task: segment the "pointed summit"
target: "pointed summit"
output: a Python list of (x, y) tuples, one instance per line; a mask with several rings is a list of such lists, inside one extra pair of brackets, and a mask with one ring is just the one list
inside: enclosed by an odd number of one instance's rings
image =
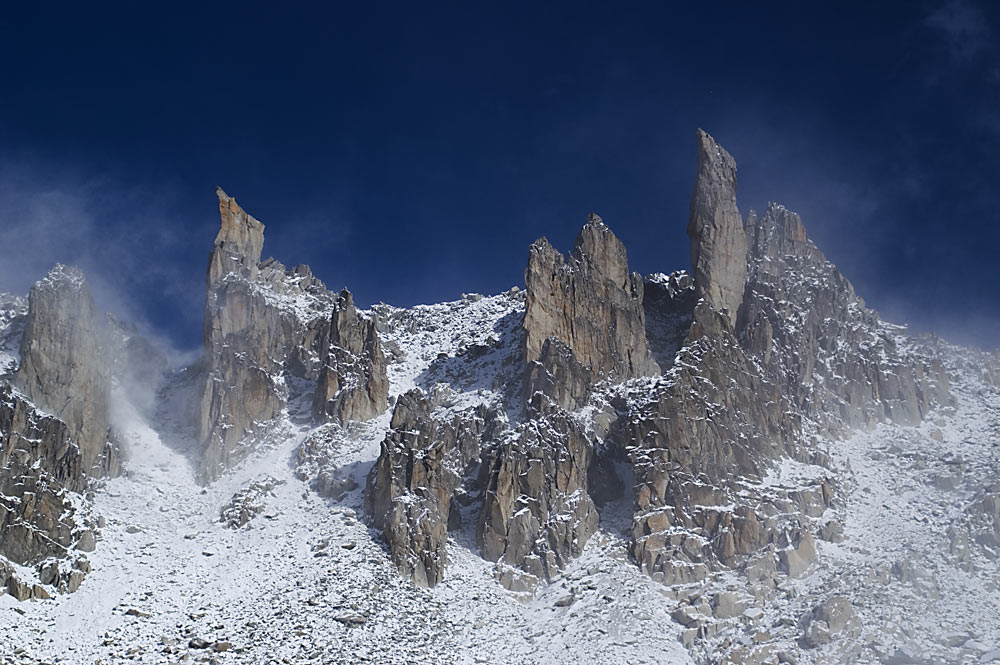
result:
[(707, 133), (698, 128), (696, 135), (698, 143), (697, 174), (691, 200), (691, 209), (687, 232), (691, 242), (691, 259), (697, 295), (716, 309), (727, 311), (731, 320), (735, 321), (737, 311), (742, 300), (747, 267), (747, 241), (736, 199), (736, 164), (732, 157)]
[(234, 198), (230, 197), (218, 186), (216, 192), (219, 202), (221, 225), (210, 260), (208, 270), (208, 284), (212, 285), (231, 272), (247, 272), (248, 276), (254, 276), (258, 268), (262, 251), (264, 225), (241, 208)]
[(597, 215), (591, 214), (577, 236), (572, 252), (566, 258), (542, 237), (531, 246), (526, 274), (525, 359), (529, 364), (541, 358), (546, 338), (555, 338), (565, 345), (578, 362), (598, 375), (613, 375), (624, 378), (656, 374), (659, 370), (648, 351), (645, 338), (645, 321), (642, 306), (643, 283), (640, 276), (629, 271), (625, 246)]
[(590, 213), (585, 224), (578, 233), (570, 258), (578, 262), (587, 262), (597, 274), (618, 285), (626, 284), (629, 274), (626, 248), (622, 242), (603, 221), (601, 217), (594, 213)]

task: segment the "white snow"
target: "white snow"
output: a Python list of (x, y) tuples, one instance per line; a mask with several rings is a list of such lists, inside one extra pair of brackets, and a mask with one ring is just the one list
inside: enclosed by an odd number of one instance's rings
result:
[[(0, 663), (175, 663), (186, 657), (220, 663), (670, 663), (717, 662), (719, 654), (763, 640), (772, 653), (793, 651), (798, 662), (876, 662), (902, 652), (949, 662), (987, 662), (1000, 649), (1000, 567), (979, 548), (972, 548), (968, 566), (949, 552), (948, 527), (964, 524), (972, 496), (995, 477), (1000, 465), (1000, 390), (986, 385), (960, 363), (953, 368), (956, 406), (931, 415), (918, 429), (883, 425), (841, 441), (821, 442), (842, 482), (834, 507), (812, 521), (814, 528), (836, 519), (844, 525), (846, 541), (835, 543), (817, 540), (821, 560), (802, 579), (784, 579), (769, 597), (733, 570), (713, 573), (704, 584), (666, 588), (641, 573), (627, 554), (632, 512), (631, 494), (602, 508), (600, 529), (560, 578), (532, 595), (508, 593), (494, 580), (494, 565), (480, 558), (469, 526), (452, 534), (445, 580), (432, 590), (418, 589), (398, 575), (376, 533), (368, 530), (361, 515), (361, 489), (389, 426), (390, 410), (367, 424), (313, 427), (301, 416), (309, 406), (293, 403), (260, 452), (204, 490), (195, 483), (189, 441), (158, 434), (128, 403), (116, 399), (115, 421), (125, 435), (129, 456), (126, 476), (105, 482), (92, 509), (108, 519), (81, 590), (48, 601), (19, 602), (0, 596)], [(408, 309), (374, 306), (387, 358), (392, 398), (416, 387), (434, 393), (439, 416), (518, 392), (523, 295), (515, 292)], [(860, 637), (816, 650), (800, 649), (803, 620), (817, 603), (833, 594), (847, 595), (862, 625)], [(219, 511), (238, 491), (265, 474), (278, 480), (261, 514), (239, 531), (219, 522)], [(831, 470), (787, 459), (774, 466), (754, 489), (762, 493), (811, 488)], [(308, 485), (323, 472), (345, 472), (360, 486), (338, 501), (320, 498)], [(714, 620), (707, 604), (718, 592), (734, 590), (745, 607), (735, 618)], [(638, 398), (682, 368), (675, 366), (667, 375), (608, 387), (604, 397)], [(680, 642), (693, 632), (671, 618), (677, 608), (688, 608), (704, 626), (690, 653)], [(217, 652), (187, 647), (192, 638), (231, 643), (231, 650)], [(307, 438), (316, 449), (311, 457), (299, 459), (299, 447)], [(939, 489), (942, 474), (959, 476), (954, 489)], [(599, 411), (593, 404), (576, 415), (586, 421)], [(314, 304), (304, 300), (292, 304), (307, 314)], [(306, 387), (290, 384), (291, 394), (306, 394)], [(908, 341), (885, 329), (902, 348)]]
[[(450, 544), (446, 580), (433, 590), (418, 589), (398, 575), (376, 533), (369, 531), (360, 516), (361, 489), (351, 492), (341, 502), (320, 498), (296, 474), (296, 450), (306, 437), (322, 430), (286, 421), (264, 451), (204, 489), (195, 484), (193, 463), (184, 453), (189, 441), (165, 441), (126, 403), (120, 403), (114, 420), (123, 430), (129, 454), (126, 476), (107, 481), (96, 497), (93, 510), (107, 519), (97, 550), (89, 556), (93, 569), (77, 593), (57, 595), (53, 600), (18, 603), (10, 596), (0, 597), (0, 662), (117, 663), (174, 663), (183, 654), (211, 656), (217, 663), (568, 663), (689, 663), (691, 659), (678, 641), (680, 627), (667, 616), (662, 587), (640, 573), (628, 559), (622, 534), (600, 531), (559, 581), (530, 598), (508, 592), (495, 581), (493, 565), (481, 558), (463, 531)], [(396, 313), (385, 336), (396, 352), (390, 369), (391, 395), (449, 376), (455, 407), (493, 397), (493, 381), (504, 374), (503, 360), (517, 342), (514, 322), (521, 300), (506, 294), (405, 310), (375, 308), (379, 316)], [(361, 486), (388, 427), (388, 412), (373, 421), (330, 433), (332, 464), (350, 470)], [(237, 491), (264, 473), (283, 482), (273, 489), (265, 512), (238, 531), (219, 522), (219, 511)], [(474, 375), (457, 376), (445, 358), (483, 344)], [(227, 652), (187, 648), (194, 637), (233, 644)], [(356, 613), (367, 617), (360, 626), (343, 623)], [(554, 604), (570, 592), (576, 600), (567, 607)]]

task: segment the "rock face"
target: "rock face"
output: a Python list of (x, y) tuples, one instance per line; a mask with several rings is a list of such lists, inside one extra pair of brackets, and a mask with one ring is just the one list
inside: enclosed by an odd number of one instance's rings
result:
[(35, 284), (29, 295), (29, 308), (20, 346), (20, 364), (15, 379), (15, 385), (31, 402), (65, 422), (74, 441), (79, 446), (83, 471), (100, 476), (114, 472), (120, 464), (117, 453), (109, 443), (109, 415), (110, 370), (101, 340), (100, 320), (83, 274), (77, 269), (59, 265), (46, 278)]
[(535, 413), (540, 413), (552, 404), (564, 410), (570, 411), (584, 404), (589, 396), (594, 375), (590, 368), (581, 364), (568, 346), (556, 337), (548, 337), (543, 343), (538, 359), (528, 365), (524, 382), (533, 395), (529, 407)]
[[(766, 379), (738, 345), (728, 318), (702, 301), (694, 312), (694, 324), (673, 368), (650, 388), (640, 387), (641, 392), (627, 401), (625, 445), (635, 476), (635, 512), (632, 531), (632, 554), (643, 570), (668, 582), (686, 583), (703, 578), (716, 560), (732, 566), (740, 556), (752, 553), (773, 539), (747, 500), (737, 498), (743, 488), (737, 478), (759, 479), (775, 459), (788, 452), (800, 433), (800, 425), (775, 385)], [(712, 506), (737, 506), (724, 511)]]
[(209, 481), (241, 456), (236, 447), (249, 435), (258, 434), (266, 422), (274, 419), (285, 403), (279, 379), (280, 367), (300, 323), (293, 316), (284, 314), (257, 284), (264, 226), (240, 208), (236, 201), (218, 189), (221, 225), (207, 269), (207, 294), (204, 325), (205, 356), (207, 365), (197, 424), (197, 435), (204, 445), (204, 457), (200, 473), (202, 480)]
[(82, 459), (79, 448), (74, 444), (66, 424), (56, 418), (40, 414), (27, 402), (18, 396), (7, 386), (0, 389), (0, 494), (0, 554), (17, 563), (27, 565), (46, 557), (60, 554), (70, 547), (72, 525), (60, 523), (64, 509), (61, 495), (63, 487), (76, 491), (84, 489), (87, 477), (82, 473)]
[[(305, 397), (292, 389), (316, 391), (308, 394), (318, 413), (346, 418), (368, 418), (384, 406), (387, 382), (376, 331), (355, 310), (349, 292), (337, 297), (304, 265), (290, 270), (271, 258), (260, 263), (264, 227), (219, 188), (221, 228), (208, 264), (204, 337), (203, 380), (196, 421), (196, 437), (202, 442), (204, 454), (198, 478), (207, 483), (248, 455), (293, 398)], [(304, 387), (293, 380), (304, 379)]]
[(233, 198), (228, 196), (220, 187), (216, 191), (219, 202), (221, 225), (208, 266), (207, 279), (209, 290), (224, 279), (227, 275), (236, 274), (248, 279), (256, 279), (264, 241), (264, 225), (243, 210)]
[(691, 201), (691, 209), (687, 232), (691, 242), (691, 261), (698, 298), (703, 298), (715, 309), (727, 312), (731, 320), (735, 321), (743, 296), (747, 265), (747, 240), (736, 199), (736, 164), (732, 157), (706, 133), (699, 129), (696, 133), (698, 145), (697, 174)]
[[(591, 215), (578, 235), (572, 253), (566, 259), (543, 238), (532, 244), (525, 276), (527, 294), (524, 320), (526, 361), (530, 367), (534, 362), (543, 362), (543, 367), (530, 371), (526, 391), (528, 399), (546, 383), (545, 372), (580, 375), (579, 369), (572, 363), (563, 362), (566, 349), (571, 353), (578, 365), (589, 370), (595, 377), (612, 376), (620, 380), (658, 373), (658, 368), (646, 346), (644, 312), (642, 308), (643, 282), (637, 274), (629, 273), (625, 247), (597, 215)], [(557, 396), (557, 401), (566, 404), (578, 403), (583, 397), (577, 387), (570, 386)], [(550, 348), (543, 357), (545, 341), (553, 337), (564, 344), (558, 351)], [(556, 361), (556, 366), (545, 366), (545, 360)]]
[(394, 409), (390, 432), (382, 443), (381, 453), (368, 478), (365, 501), (367, 511), (383, 534), (398, 568), (419, 586), (432, 587), (443, 579), (447, 560), (446, 548), (449, 528), (457, 527), (461, 522), (460, 508), (473, 502), (480, 482), (479, 473), (483, 452), (507, 425), (496, 410), (483, 405), (471, 410), (448, 414), (446, 409), (438, 410), (421, 390), (415, 389), (400, 396)]
[[(73, 570), (75, 587), (82, 579), (86, 561), (79, 553), (88, 549), (84, 541), (93, 539), (92, 532), (78, 525), (67, 492), (78, 492), (86, 489), (87, 477), (84, 473), (81, 451), (72, 438), (68, 426), (57, 418), (39, 413), (34, 407), (6, 386), (0, 388), (0, 587), (19, 588), (12, 569), (4, 575), (4, 558), (23, 566), (38, 566), (40, 574), (53, 559), (76, 559), (79, 565)], [(56, 564), (56, 574), (43, 574), (44, 582), (65, 589), (71, 572), (62, 572)]]
[(386, 371), (386, 365), (374, 319), (364, 317), (356, 310), (351, 293), (344, 289), (339, 296), (323, 341), (324, 356), (313, 403), (314, 416), (318, 421), (333, 420), (338, 422), (368, 420), (386, 410), (389, 386)]
[(593, 444), (575, 421), (560, 412), (525, 423), (510, 437), (499, 446), (485, 497), (478, 537), (484, 558), (522, 569), (527, 573), (528, 582), (521, 577), (522, 588), (531, 586), (539, 580), (548, 580), (572, 558), (579, 556), (588, 539), (596, 530), (598, 522), (597, 510), (588, 492), (587, 472), (593, 453)]
[(0, 293), (0, 380), (9, 380), (17, 369), (19, 358), (20, 341), (23, 331), (28, 308), (26, 299), (6, 293)]
[[(93, 550), (96, 544), (92, 525), (79, 526), (69, 494), (85, 491), (90, 478), (119, 474), (122, 463), (116, 437), (109, 427), (111, 372), (103, 342), (104, 331), (83, 274), (77, 269), (59, 265), (31, 289), (25, 313), (3, 317), (2, 346), (9, 354), (16, 339), (17, 353), (5, 370), (13, 385), (0, 385), (0, 557), (23, 566), (36, 566), (42, 585), (29, 585), (5, 568), (0, 581), (18, 599), (48, 597), (54, 588), (71, 591), (78, 587), (90, 565), (80, 553)], [(58, 560), (75, 561), (62, 567)]]
[(852, 285), (807, 237), (800, 216), (777, 204), (770, 204), (764, 216), (749, 215), (747, 226), (750, 243), (750, 263), (746, 299), (738, 330), (742, 345), (760, 361), (798, 412), (822, 423), (830, 431), (838, 434), (849, 428), (869, 427), (884, 420), (907, 425), (917, 425), (934, 404), (948, 404), (948, 377), (941, 363), (931, 355), (914, 349), (898, 349), (895, 340), (898, 328), (880, 322), (877, 313), (866, 308), (863, 300), (856, 295)]

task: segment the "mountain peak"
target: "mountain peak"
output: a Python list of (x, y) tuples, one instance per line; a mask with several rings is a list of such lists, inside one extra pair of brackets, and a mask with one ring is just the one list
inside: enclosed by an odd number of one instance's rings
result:
[(690, 204), (690, 215), (687, 231), (691, 244), (691, 259), (697, 294), (715, 308), (728, 312), (734, 321), (742, 298), (747, 265), (747, 241), (736, 199), (736, 165), (731, 155), (718, 145), (710, 135), (700, 129), (695, 132), (698, 145), (696, 178)]
[(264, 239), (264, 225), (244, 210), (237, 202), (235, 198), (229, 196), (220, 186), (215, 190), (219, 201), (220, 218), (221, 224), (216, 239), (208, 270), (208, 283), (213, 284), (231, 272), (246, 272), (252, 275), (256, 273), (261, 257)]

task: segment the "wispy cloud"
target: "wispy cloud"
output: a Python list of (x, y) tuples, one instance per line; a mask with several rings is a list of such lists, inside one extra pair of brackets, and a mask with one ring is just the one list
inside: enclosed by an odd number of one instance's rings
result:
[(127, 186), (103, 176), (52, 167), (28, 159), (0, 161), (0, 290), (23, 295), (58, 262), (83, 268), (99, 306), (152, 332), (168, 319), (197, 331), (200, 324), (203, 298), (202, 269), (195, 267), (204, 261), (206, 253), (189, 250), (209, 243), (196, 232), (198, 225), (180, 224), (167, 213), (171, 196), (169, 190), (155, 192)]

